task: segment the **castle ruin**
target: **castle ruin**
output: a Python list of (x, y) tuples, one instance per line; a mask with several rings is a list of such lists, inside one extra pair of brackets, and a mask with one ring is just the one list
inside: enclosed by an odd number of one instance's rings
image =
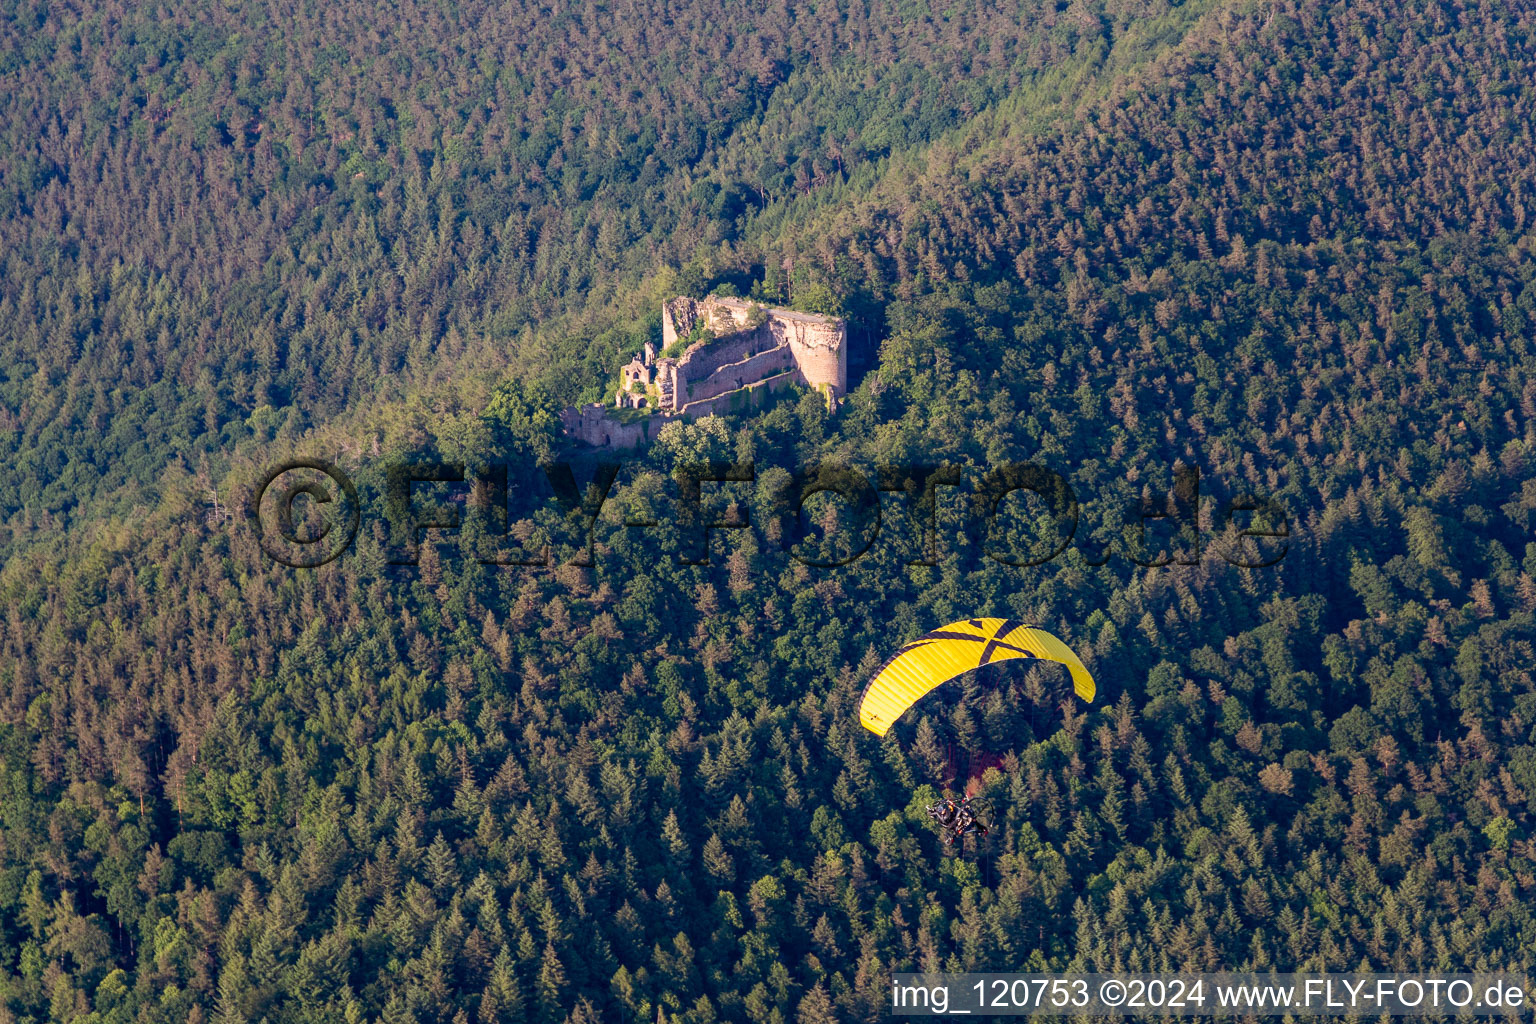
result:
[[(649, 342), (621, 371), (621, 387), (614, 397), (612, 409), (635, 411), (614, 416), (603, 403), (568, 409), (560, 414), (568, 435), (598, 447), (633, 447), (650, 439), (662, 424), (672, 419), (746, 410), (758, 406), (768, 394), (792, 383), (821, 391), (834, 404), (847, 390), (847, 328), (843, 319), (780, 308), (766, 308), (747, 300), (727, 297), (691, 298), (682, 295), (662, 304), (662, 352)], [(682, 352), (677, 352), (678, 344), (693, 339)]]

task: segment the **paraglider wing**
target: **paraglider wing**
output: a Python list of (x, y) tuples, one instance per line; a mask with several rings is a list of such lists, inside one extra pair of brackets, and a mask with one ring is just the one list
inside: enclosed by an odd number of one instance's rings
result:
[(982, 618), (958, 621), (928, 633), (903, 646), (877, 672), (864, 691), (860, 706), (860, 723), (876, 735), (884, 736), (898, 718), (929, 691), (967, 672), (993, 663), (1018, 658), (1035, 658), (1064, 664), (1070, 671), (1077, 696), (1091, 703), (1096, 691), (1094, 679), (1073, 651), (1055, 636), (1016, 619)]

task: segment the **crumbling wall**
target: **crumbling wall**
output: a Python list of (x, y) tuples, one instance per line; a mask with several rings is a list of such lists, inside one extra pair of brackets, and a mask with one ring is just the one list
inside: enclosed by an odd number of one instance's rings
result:
[(706, 317), (707, 324), (718, 335), (728, 334), (748, 328), (748, 322), (751, 303), (744, 300), (713, 297), (703, 301), (700, 305), (700, 313)]
[(706, 399), (691, 403), (686, 407), (685, 414), (688, 418), (746, 411), (761, 406), (771, 394), (799, 382), (799, 374), (793, 369), (780, 373)]
[[(827, 391), (836, 398), (848, 392), (846, 325), (841, 319), (783, 309), (770, 309), (764, 323), (755, 328), (745, 328), (715, 340), (698, 342), (678, 358), (676, 369), (679, 387), (673, 407), (750, 382), (752, 369), (735, 366), (756, 353), (775, 348), (785, 349), (807, 386)], [(751, 305), (739, 299), (711, 298), (698, 303), (680, 298), (673, 303), (675, 330), (688, 323), (688, 331), (700, 316), (716, 331), (747, 323)], [(765, 360), (755, 372), (778, 373), (783, 364), (776, 360)], [(723, 383), (707, 379), (729, 367), (732, 375), (744, 370), (740, 382), (730, 375)]]
[(686, 337), (692, 330), (697, 320), (697, 303), (689, 297), (681, 296), (662, 303), (662, 347), (664, 351), (681, 337)]
[[(747, 327), (754, 303), (738, 298), (711, 297), (699, 301), (682, 295), (662, 303), (663, 347), (667, 347), (691, 333), (701, 318), (717, 336), (692, 345), (680, 357), (633, 361), (625, 370), (627, 391), (653, 374), (661, 397), (661, 408), (652, 416), (626, 423), (613, 418), (602, 404), (562, 411), (561, 417), (569, 436), (598, 447), (625, 448), (644, 444), (669, 420), (753, 408), (771, 393), (797, 381), (838, 398), (847, 393), (847, 335), (845, 322), (837, 318), (776, 308), (764, 310), (767, 319), (756, 327)], [(631, 405), (639, 396), (629, 395)]]
[(795, 365), (792, 353), (786, 346), (774, 346), (719, 367), (707, 376), (689, 380), (682, 386), (682, 394), (677, 397), (681, 411), (691, 411), (690, 405), (793, 369)]
[(595, 404), (562, 410), (560, 417), (568, 436), (593, 447), (612, 449), (624, 449), (640, 447), (654, 439), (664, 425), (675, 420), (690, 421), (702, 416), (744, 412), (763, 406), (772, 394), (801, 381), (797, 370), (787, 369), (782, 372), (692, 403), (682, 412), (657, 413), (634, 421), (622, 422), (611, 418), (605, 405)]
[(621, 449), (638, 447), (648, 442), (665, 419), (653, 416), (627, 422), (621, 422), (610, 417), (607, 408), (599, 403), (575, 408), (566, 408), (559, 415), (568, 436), (595, 447)]
[(775, 315), (771, 322), (775, 336), (784, 338), (805, 381), (810, 387), (829, 390), (833, 397), (840, 397), (848, 391), (846, 328), (843, 321), (819, 322), (796, 316)]
[(771, 335), (759, 328), (735, 333), (715, 340), (696, 343), (677, 359), (680, 372), (685, 380), (701, 380), (725, 364), (736, 363), (758, 351), (775, 347), (778, 343)]

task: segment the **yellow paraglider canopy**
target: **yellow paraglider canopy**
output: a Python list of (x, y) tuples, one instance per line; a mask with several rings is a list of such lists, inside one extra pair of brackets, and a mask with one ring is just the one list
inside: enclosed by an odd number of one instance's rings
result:
[(886, 662), (867, 685), (860, 703), (860, 723), (875, 734), (883, 737), (902, 714), (931, 690), (969, 671), (1001, 661), (1019, 658), (1035, 658), (1064, 664), (1070, 671), (1077, 696), (1091, 703), (1096, 693), (1095, 681), (1075, 653), (1054, 635), (1016, 619), (980, 618), (957, 621), (930, 632), (901, 647), (891, 659)]

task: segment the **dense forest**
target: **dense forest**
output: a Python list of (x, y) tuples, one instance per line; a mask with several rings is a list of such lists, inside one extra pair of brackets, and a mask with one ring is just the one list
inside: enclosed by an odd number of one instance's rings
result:
[[(1516, 2), (1077, 0), (1019, 5), (831, 2), (394, 5), (7, 3), (0, 32), (0, 1023), (854, 1022), (884, 1017), (893, 970), (1523, 970), (1536, 943), (1536, 10)], [(722, 288), (850, 317), (857, 378), (841, 404), (793, 392), (755, 415), (669, 425), (651, 448), (627, 456), (590, 537), (536, 467), (564, 458), (584, 484), (598, 457), (565, 445), (553, 412), (600, 391), (657, 324), (662, 298)], [(1077, 703), (1059, 666), (1009, 664), (935, 694), (881, 741), (858, 726), (857, 699), (874, 669), (904, 640), (970, 614), (1039, 622), (1079, 651), (1099, 682), (1094, 704)], [(391, 565), (381, 511), (387, 466), (404, 460), (500, 461), (515, 467), (509, 534), (552, 567), (483, 565), (479, 524), (427, 537), (416, 565)], [(352, 552), (313, 571), (274, 563), (239, 510), (266, 467), (290, 456), (334, 460), (359, 482), (365, 525)], [(878, 537), (826, 493), (787, 517), (778, 498), (790, 471), (816, 466), (957, 466), (928, 520), (912, 493), (884, 492)], [(1080, 505), (1077, 532), (1053, 560), (1040, 506), (1011, 496), (991, 533), (977, 524), (976, 481), (1007, 463), (1038, 463), (1068, 479)], [(715, 531), (707, 565), (685, 556), (677, 470), (700, 461), (752, 462), (754, 480), (705, 485), (706, 512), (752, 525)], [(958, 856), (944, 849), (923, 808), (970, 773), (995, 827)], [(1263, 542), (1276, 564), (1247, 569), (1225, 508), (1256, 496), (1284, 511), (1289, 537)], [(1142, 509), (1167, 510), (1179, 466), (1199, 470), (1199, 539), (1140, 521)]]

